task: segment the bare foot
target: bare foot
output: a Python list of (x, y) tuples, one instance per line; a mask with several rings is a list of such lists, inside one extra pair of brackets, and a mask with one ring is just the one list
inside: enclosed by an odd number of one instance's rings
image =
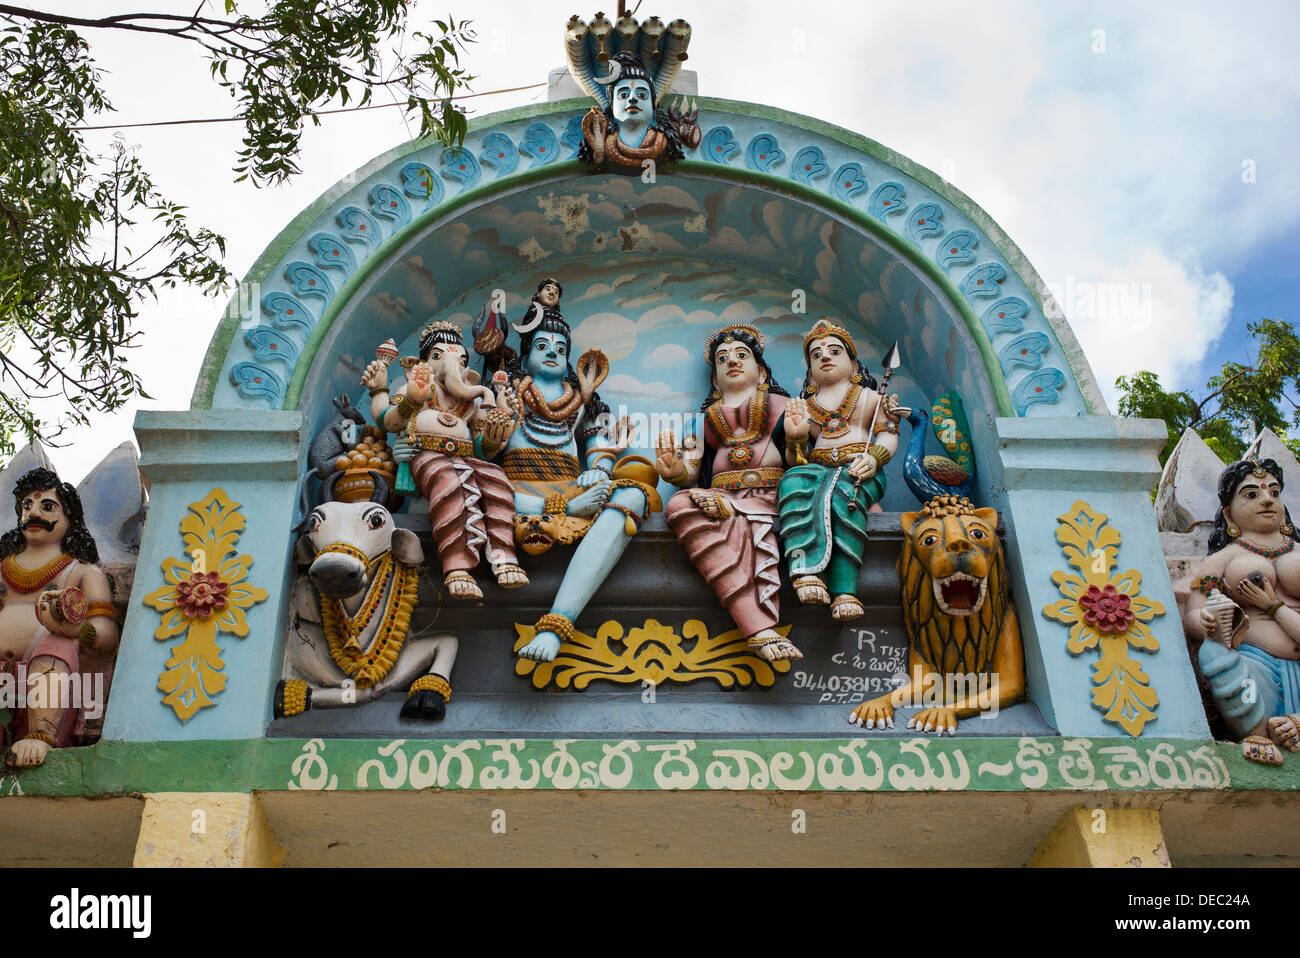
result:
[(946, 730), (949, 735), (954, 735), (958, 724), (954, 709), (947, 708), (932, 707), (923, 709), (908, 721), (908, 727), (923, 732), (928, 732), (932, 730), (940, 737)]
[(554, 632), (544, 631), (536, 634), (533, 640), (519, 650), (517, 654), (521, 657), (538, 661), (553, 661), (561, 645), (561, 640)]
[(33, 767), (42, 765), (51, 747), (48, 743), (37, 739), (22, 739), (14, 744), (6, 756), (6, 763), (11, 766), (22, 767)]
[(861, 603), (855, 596), (844, 594), (836, 597), (831, 606), (831, 613), (834, 620), (841, 621), (854, 619), (865, 615), (865, 610)]
[(1292, 714), (1270, 718), (1267, 723), (1268, 737), (1275, 743), (1282, 746), (1292, 753), (1300, 750), (1300, 716)]
[(893, 708), (887, 697), (859, 704), (852, 712), (849, 719), (849, 723), (869, 729), (877, 727), (882, 729), (887, 727), (893, 728)]
[(802, 604), (828, 605), (830, 601), (829, 593), (824, 583), (819, 577), (810, 575), (795, 579), (793, 583), (799, 599)]
[(773, 661), (802, 658), (802, 653), (790, 642), (782, 638), (780, 634), (771, 629), (766, 629), (747, 639), (749, 647), (766, 660)]
[(452, 572), (445, 576), (444, 582), (451, 596), (457, 598), (481, 599), (483, 595), (474, 578), (466, 572)]
[(522, 568), (514, 564), (501, 564), (493, 568), (498, 584), (505, 589), (515, 589), (529, 585), (529, 579)]
[(1283, 757), (1279, 747), (1263, 736), (1249, 736), (1241, 742), (1243, 756), (1249, 760), (1262, 764), (1278, 766), (1283, 765)]

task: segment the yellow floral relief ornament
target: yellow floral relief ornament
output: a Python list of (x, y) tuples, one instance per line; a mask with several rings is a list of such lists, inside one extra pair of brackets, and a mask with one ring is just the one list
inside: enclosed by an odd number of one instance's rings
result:
[(1080, 574), (1056, 571), (1051, 579), (1065, 598), (1043, 607), (1044, 616), (1070, 626), (1067, 649), (1074, 656), (1095, 648), (1101, 654), (1093, 667), (1091, 696), (1093, 705), (1104, 713), (1104, 719), (1117, 724), (1133, 737), (1140, 736), (1146, 723), (1155, 720), (1159, 698), (1142, 667), (1130, 654), (1130, 648), (1155, 653), (1160, 644), (1147, 624), (1156, 616), (1165, 614), (1164, 604), (1140, 595), (1141, 575), (1136, 569), (1113, 574), (1121, 541), (1121, 532), (1108, 524), (1108, 517), (1078, 499), (1067, 513), (1058, 517), (1057, 539), (1068, 561)]
[[(739, 629), (712, 636), (701, 619), (686, 620), (679, 634), (671, 627), (649, 618), (643, 626), (627, 628), (615, 619), (599, 625), (594, 636), (574, 630), (571, 638), (566, 637), (554, 661), (541, 663), (525, 659), (516, 660), (516, 675), (530, 675), (534, 688), (542, 689), (552, 684), (561, 689), (582, 690), (596, 680), (627, 684), (675, 682), (683, 684), (704, 679), (716, 680), (722, 688), (757, 686), (769, 689), (774, 683), (777, 674), (789, 671), (790, 661), (769, 662), (753, 653)], [(538, 627), (517, 624), (516, 652), (534, 638)], [(783, 638), (790, 632), (789, 624), (775, 629)]]
[(169, 557), (160, 564), (167, 584), (145, 596), (144, 603), (162, 612), (162, 620), (153, 637), (161, 642), (184, 634), (184, 640), (173, 648), (157, 685), (165, 694), (163, 701), (184, 723), (201, 709), (215, 704), (211, 697), (225, 689), (224, 663), (216, 642), (219, 632), (245, 638), (249, 630), (244, 612), (269, 596), (266, 590), (244, 581), (254, 559), (249, 555), (236, 555), (238, 540), (247, 523), (238, 503), (232, 501), (222, 489), (213, 489), (206, 497), (189, 505), (189, 512), (179, 524), (188, 559)]

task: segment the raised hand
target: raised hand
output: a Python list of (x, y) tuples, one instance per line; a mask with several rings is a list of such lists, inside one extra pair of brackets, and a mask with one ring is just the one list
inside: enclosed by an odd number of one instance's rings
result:
[(370, 390), (387, 386), (387, 363), (380, 359), (375, 359), (368, 364), (363, 373), (360, 384)]
[(797, 397), (790, 400), (786, 407), (785, 414), (785, 431), (787, 438), (798, 441), (806, 439), (810, 429), (810, 420), (807, 402), (802, 398)]
[(669, 431), (659, 434), (656, 443), (656, 469), (662, 477), (670, 482), (681, 478), (686, 469), (683, 451), (677, 445), (675, 433)]
[(422, 362), (412, 366), (407, 374), (406, 397), (418, 405), (422, 405), (428, 401), (432, 394), (432, 384), (433, 370), (426, 364)]

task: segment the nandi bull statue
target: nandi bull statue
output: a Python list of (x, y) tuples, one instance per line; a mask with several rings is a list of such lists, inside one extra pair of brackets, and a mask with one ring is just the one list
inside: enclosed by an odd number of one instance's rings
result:
[(391, 691), (405, 689), (408, 696), (400, 712), (403, 718), (442, 720), (451, 692), (449, 680), (459, 641), (449, 634), (409, 637), (411, 618), (417, 599), (420, 566), (425, 556), (415, 533), (397, 528), (386, 506), (390, 489), (382, 474), (374, 472), (375, 490), (370, 501), (353, 502), (323, 501), (297, 527), (302, 534), (295, 549), (295, 561), (309, 568), (295, 585), (293, 622), (288, 637), (284, 678), (276, 687), (275, 717), (296, 715), (313, 708), (333, 708), (366, 704)]

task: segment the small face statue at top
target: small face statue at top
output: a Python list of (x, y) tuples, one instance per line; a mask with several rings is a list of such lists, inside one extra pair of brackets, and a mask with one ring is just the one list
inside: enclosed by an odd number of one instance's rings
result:
[(808, 352), (808, 366), (813, 382), (820, 387), (842, 382), (853, 374), (853, 360), (846, 345), (838, 337), (827, 336), (812, 340)]
[(538, 292), (536, 298), (542, 305), (551, 308), (557, 308), (560, 300), (560, 291), (558, 286), (553, 282), (546, 282)]
[(557, 380), (563, 378), (567, 371), (569, 344), (561, 333), (556, 332), (538, 331), (533, 339), (526, 360), (528, 373), (535, 378)]
[(713, 380), (715, 387), (724, 392), (737, 392), (749, 389), (757, 385), (762, 377), (762, 371), (751, 348), (741, 341), (724, 341), (715, 351)]
[(628, 79), (619, 81), (615, 84), (611, 103), (614, 116), (622, 128), (629, 126), (639, 128), (647, 126), (653, 116), (653, 106), (650, 85), (645, 79)]
[(29, 546), (38, 546), (50, 543), (61, 543), (68, 530), (69, 523), (62, 505), (53, 489), (32, 491), (21, 502), (20, 524), (25, 540)]
[[(1239, 526), (1244, 534), (1265, 535), (1278, 532), (1284, 521), (1284, 511), (1281, 501), (1281, 484), (1270, 474), (1266, 474), (1261, 478), (1254, 474), (1248, 474), (1235, 489), (1231, 503), (1225, 511), (1227, 519)], [(1266, 472), (1261, 469), (1256, 472)]]

